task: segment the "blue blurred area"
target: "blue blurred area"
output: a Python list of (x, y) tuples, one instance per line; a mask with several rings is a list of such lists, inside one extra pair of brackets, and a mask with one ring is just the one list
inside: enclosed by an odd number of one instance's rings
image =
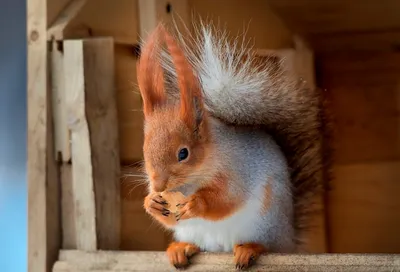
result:
[(0, 272), (18, 272), (27, 271), (27, 194), (26, 171), (26, 34), (26, 0), (0, 0), (0, 101)]

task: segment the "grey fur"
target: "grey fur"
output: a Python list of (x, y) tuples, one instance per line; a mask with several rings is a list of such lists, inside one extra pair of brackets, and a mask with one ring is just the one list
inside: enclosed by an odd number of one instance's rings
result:
[[(224, 173), (231, 173), (228, 185), (232, 197), (243, 198), (245, 203), (243, 207), (227, 218), (220, 221), (209, 221), (197, 218), (181, 221), (174, 227), (176, 240), (194, 243), (206, 251), (232, 251), (234, 245), (249, 242), (256, 242), (264, 245), (271, 252), (282, 252), (289, 253), (295, 250), (292, 216), (293, 210), (289, 169), (288, 169), (285, 156), (270, 135), (258, 129), (247, 127), (241, 127), (229, 126), (211, 117), (211, 127), (212, 143), (216, 148), (210, 161), (215, 169), (219, 169)], [(267, 212), (260, 211), (266, 197), (264, 188), (269, 183), (271, 187), (271, 198), (270, 206)], [(246, 225), (237, 234), (235, 230), (238, 224)], [(229, 232), (233, 233), (227, 241), (226, 236)], [(221, 247), (217, 246), (219, 240)]]

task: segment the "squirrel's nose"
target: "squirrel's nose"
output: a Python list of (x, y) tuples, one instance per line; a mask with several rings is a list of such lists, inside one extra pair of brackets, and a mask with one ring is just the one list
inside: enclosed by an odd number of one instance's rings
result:
[(166, 186), (166, 182), (155, 181), (153, 184), (153, 190), (156, 192), (163, 192), (165, 190)]
[(153, 175), (152, 180), (152, 186), (154, 191), (157, 192), (163, 192), (165, 189), (167, 185), (168, 178), (166, 176), (162, 175)]

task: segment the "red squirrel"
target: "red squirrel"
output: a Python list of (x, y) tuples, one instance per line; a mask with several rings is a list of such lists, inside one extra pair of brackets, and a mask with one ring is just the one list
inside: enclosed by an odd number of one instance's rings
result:
[(229, 46), (224, 37), (219, 39), (214, 37), (210, 28), (203, 26), (194, 48), (185, 43), (183, 39), (175, 37), (161, 23), (148, 37), (142, 48), (137, 70), (139, 90), (143, 99), (144, 125), (144, 168), (149, 181), (149, 193), (144, 202), (145, 210), (166, 228), (173, 231), (175, 241), (168, 246), (167, 253), (171, 264), (177, 268), (188, 267), (190, 257), (201, 251), (216, 252), (233, 252), (236, 269), (245, 269), (252, 265), (261, 254), (268, 252), (291, 253), (296, 251), (295, 201), (293, 181), (302, 180), (292, 174), (289, 160), (281, 146), (267, 130), (294, 118), (281, 108), (299, 103), (292, 95), (284, 101), (282, 97), (295, 87), (289, 80), (281, 87), (282, 81), (271, 78), (271, 69), (252, 66), (251, 58), (243, 59), (247, 51)]

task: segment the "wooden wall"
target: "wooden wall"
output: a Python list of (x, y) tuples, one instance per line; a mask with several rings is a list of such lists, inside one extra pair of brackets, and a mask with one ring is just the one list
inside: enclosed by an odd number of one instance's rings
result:
[(335, 150), (334, 155), (334, 179), (328, 201), (329, 224), (331, 251), (335, 252), (400, 253), (400, 219), (399, 215), (400, 205), (400, 199), (397, 195), (400, 191), (400, 101), (400, 53), (386, 52), (350, 52), (318, 56), (319, 87), (326, 89), (331, 99), (331, 110), (335, 117), (333, 141)]

